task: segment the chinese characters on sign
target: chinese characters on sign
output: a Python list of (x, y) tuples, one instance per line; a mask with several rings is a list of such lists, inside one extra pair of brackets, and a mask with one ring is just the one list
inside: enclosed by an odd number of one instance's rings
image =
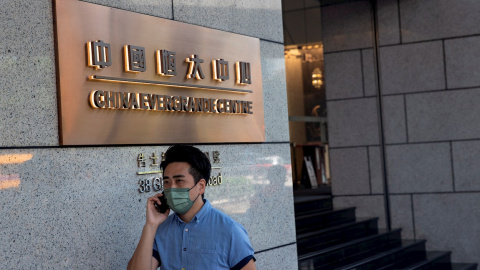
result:
[(192, 55), (188, 58), (186, 58), (186, 62), (190, 63), (189, 64), (189, 67), (187, 75), (187, 78), (195, 78), (198, 80), (206, 79), (202, 71), (201, 66), (200, 64), (204, 62), (203, 59), (198, 58), (198, 56), (196, 55)]
[[(101, 40), (97, 41), (92, 41), (87, 43), (88, 66), (92, 67), (96, 70), (107, 67), (112, 65), (111, 60), (111, 52), (110, 45)], [(146, 72), (146, 56), (144, 47), (129, 45), (124, 45), (125, 72)], [(174, 51), (160, 50), (156, 50), (156, 58), (157, 74), (164, 76), (176, 76), (176, 54)], [(193, 78), (200, 80), (206, 79), (202, 69), (201, 64), (204, 63), (204, 59), (200, 59), (198, 55), (192, 54), (185, 61), (190, 64), (186, 76), (188, 79)], [(229, 74), (228, 61), (222, 59), (212, 60), (213, 79), (221, 82), (229, 79)], [(251, 84), (251, 78), (250, 63), (244, 62), (235, 62), (236, 78), (236, 84), (243, 85)]]
[(165, 76), (173, 76), (177, 75), (176, 70), (175, 52), (171, 51), (163, 50), (158, 50), (156, 51), (157, 61), (157, 74)]
[(237, 81), (237, 84), (244, 85), (251, 84), (251, 78), (250, 67), (250, 63), (242, 62), (237, 62), (235, 66), (236, 66)]
[(95, 42), (88, 42), (87, 44), (88, 56), (88, 66), (92, 67), (96, 70), (98, 70), (106, 67), (111, 66), (111, 52), (110, 45), (106, 43), (105, 43), (101, 40), (99, 40)]
[[(253, 114), (252, 101), (225, 99), (200, 98), (180, 96), (172, 96), (144, 93), (135, 93), (97, 90), (92, 90), (89, 96), (90, 104), (92, 108), (115, 109), (133, 109), (163, 111), (200, 112), (211, 113)], [(112, 65), (110, 52), (111, 45), (100, 40), (87, 43), (87, 53), (88, 65), (96, 70), (107, 67)], [(124, 45), (125, 72), (137, 73), (146, 71), (146, 55), (144, 47), (129, 45)], [(156, 62), (157, 70), (156, 74), (163, 76), (176, 76), (176, 52), (162, 49), (163, 50), (156, 50)], [(205, 61), (194, 54), (184, 60), (190, 65), (185, 78), (189, 79), (194, 78), (202, 81), (205, 77), (201, 64)], [(228, 61), (222, 59), (212, 60), (212, 69), (213, 79), (219, 82), (223, 82), (229, 79), (229, 72)], [(248, 85), (252, 83), (251, 78), (250, 63), (244, 62), (235, 62), (236, 78), (236, 84), (241, 85)]]
[[(156, 153), (152, 153), (152, 155), (148, 157), (142, 153), (138, 154), (137, 159), (137, 164), (138, 170), (137, 175), (159, 174), (161, 176), (156, 176), (152, 178), (142, 179), (138, 180), (139, 190), (138, 188), (139, 193), (144, 193), (153, 191), (156, 192), (163, 190), (163, 185), (162, 174), (163, 172), (160, 168), (160, 164), (164, 159), (164, 153), (163, 151), (159, 157)], [(207, 180), (207, 186), (214, 186), (222, 184), (222, 173), (218, 171), (218, 175), (212, 176)], [(204, 152), (210, 160), (213, 165), (218, 165), (220, 162), (220, 155), (219, 151), (212, 151), (212, 158), (210, 158), (210, 152)], [(212, 165), (212, 169), (216, 170), (220, 170), (222, 168), (213, 166)]]
[(214, 79), (218, 81), (225, 81), (229, 79), (229, 74), (228, 61), (226, 61), (223, 59), (219, 59), (217, 60), (212, 60), (212, 67)]
[(126, 72), (135, 72), (133, 73), (143, 72), (146, 70), (145, 59), (145, 48), (139, 46), (125, 45), (124, 47), (125, 69)]
[[(153, 168), (157, 168), (158, 170), (153, 172), (147, 172), (149, 173), (153, 173), (162, 172), (158, 169), (160, 168), (160, 163), (158, 160), (159, 158), (154, 152), (151, 157), (147, 158), (152, 162), (150, 162), (149, 166)], [(140, 168), (145, 168), (146, 166), (147, 160), (142, 152), (141, 154), (140, 152), (137, 159), (139, 169)], [(162, 153), (162, 162), (164, 158), (164, 153)]]

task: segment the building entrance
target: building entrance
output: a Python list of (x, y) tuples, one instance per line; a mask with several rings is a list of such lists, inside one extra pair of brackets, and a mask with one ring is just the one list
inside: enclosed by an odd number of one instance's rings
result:
[(317, 194), (330, 195), (330, 175), (328, 163), (328, 152), (326, 96), (325, 91), (323, 45), (321, 35), (320, 1), (303, 1), (283, 0), (283, 7), (285, 56), (287, 91), (291, 151), (292, 159), (292, 175), (295, 194), (299, 196), (311, 196)]

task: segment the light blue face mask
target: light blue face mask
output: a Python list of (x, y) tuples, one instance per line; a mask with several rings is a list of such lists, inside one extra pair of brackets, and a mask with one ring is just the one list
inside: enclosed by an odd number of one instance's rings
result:
[(196, 200), (200, 195), (200, 193), (195, 199), (194, 201), (190, 200), (189, 191), (194, 188), (196, 184), (191, 188), (175, 188), (165, 189), (164, 191), (164, 195), (170, 208), (176, 213), (182, 215), (188, 212), (191, 208)]

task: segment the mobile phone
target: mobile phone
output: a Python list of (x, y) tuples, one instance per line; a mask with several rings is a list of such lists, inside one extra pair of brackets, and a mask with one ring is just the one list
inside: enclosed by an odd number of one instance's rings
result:
[(167, 203), (165, 196), (160, 196), (162, 197), (159, 197), (161, 204), (162, 205), (158, 205), (155, 201), (154, 204), (155, 207), (159, 213), (164, 213), (170, 208)]

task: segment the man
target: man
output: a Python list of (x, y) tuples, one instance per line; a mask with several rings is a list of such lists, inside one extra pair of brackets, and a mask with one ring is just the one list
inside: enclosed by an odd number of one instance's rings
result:
[[(139, 243), (128, 265), (128, 270), (149, 269), (156, 269), (160, 266), (162, 270), (166, 269), (183, 270), (202, 270), (233, 269), (256, 270), (254, 252), (244, 228), (227, 215), (213, 208), (208, 200), (203, 199), (207, 181), (210, 177), (211, 165), (206, 155), (198, 149), (192, 146), (176, 145), (169, 148), (165, 154), (165, 159), (160, 166), (163, 171), (164, 193), (155, 195), (147, 200), (146, 220)], [(154, 204), (161, 205), (160, 196), (165, 196), (168, 205), (176, 213), (169, 216), (170, 208), (164, 213), (158, 212)]]

